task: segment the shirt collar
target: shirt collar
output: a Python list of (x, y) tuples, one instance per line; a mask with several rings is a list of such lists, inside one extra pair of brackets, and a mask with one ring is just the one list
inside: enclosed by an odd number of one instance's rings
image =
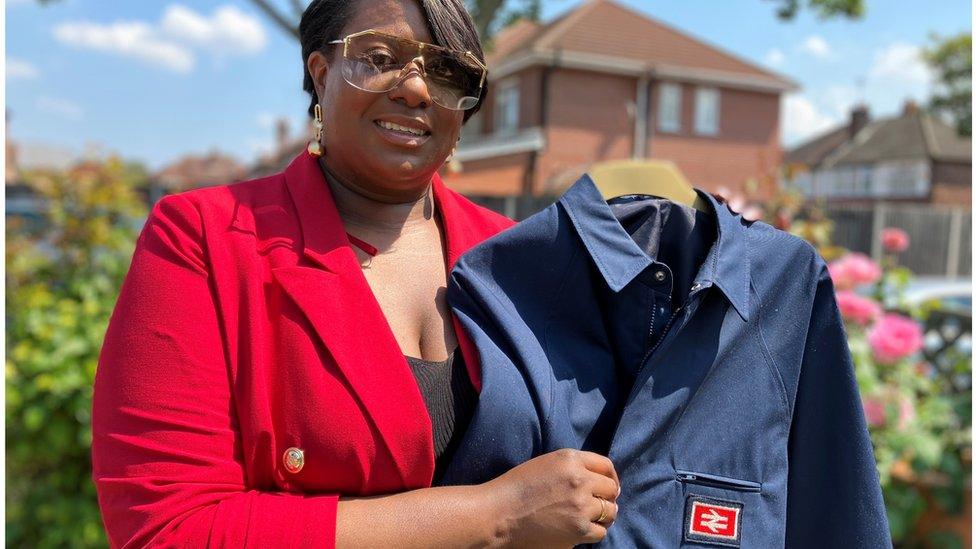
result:
[[(611, 289), (616, 293), (626, 286), (653, 261), (633, 240), (620, 224), (589, 175), (585, 173), (559, 200), (567, 213), (588, 252)], [(712, 245), (694, 281), (704, 287), (714, 284), (719, 287), (743, 320), (748, 321), (750, 315), (749, 304), (750, 267), (745, 242), (743, 220), (740, 215), (734, 213), (710, 194), (695, 188), (696, 192), (707, 200), (717, 216), (718, 237)]]

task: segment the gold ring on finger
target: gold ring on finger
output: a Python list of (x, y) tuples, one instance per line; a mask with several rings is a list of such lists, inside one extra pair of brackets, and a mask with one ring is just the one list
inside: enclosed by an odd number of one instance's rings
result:
[(594, 496), (601, 501), (601, 512), (600, 517), (595, 522), (602, 524), (607, 517), (607, 503), (605, 499), (599, 496)]

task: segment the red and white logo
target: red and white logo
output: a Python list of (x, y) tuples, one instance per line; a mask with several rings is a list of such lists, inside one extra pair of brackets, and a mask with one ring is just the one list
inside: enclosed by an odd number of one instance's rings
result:
[(739, 547), (740, 531), (740, 516), (742, 509), (741, 503), (697, 496), (690, 496), (687, 503), (685, 521), (686, 527), (685, 538), (690, 541), (708, 542), (731, 546)]

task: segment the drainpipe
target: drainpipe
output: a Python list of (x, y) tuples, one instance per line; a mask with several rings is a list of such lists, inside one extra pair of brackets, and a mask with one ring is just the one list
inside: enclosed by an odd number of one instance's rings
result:
[[(549, 64), (544, 67), (541, 77), (540, 82), (539, 104), (538, 104), (540, 116), (539, 123), (540, 131), (544, 137), (548, 122), (548, 102), (549, 82), (551, 73), (559, 64), (561, 56), (562, 50), (558, 48)], [(523, 188), (522, 192), (523, 196), (532, 196), (536, 186), (536, 169), (538, 161), (539, 151), (533, 150), (529, 154), (525, 175), (523, 179)]]
[(648, 96), (650, 76), (647, 72), (639, 76), (637, 80), (636, 95), (636, 110), (634, 123), (633, 156), (634, 159), (641, 159), (646, 156), (647, 144), (647, 126), (649, 98)]
[(648, 72), (648, 77), (647, 96), (648, 100), (647, 105), (648, 116), (647, 121), (648, 127), (645, 135), (646, 141), (646, 147), (645, 152), (647, 158), (652, 158), (653, 136), (655, 131), (656, 117), (650, 115), (655, 112), (653, 104), (654, 98), (651, 92), (652, 86), (657, 79), (656, 69), (652, 68)]

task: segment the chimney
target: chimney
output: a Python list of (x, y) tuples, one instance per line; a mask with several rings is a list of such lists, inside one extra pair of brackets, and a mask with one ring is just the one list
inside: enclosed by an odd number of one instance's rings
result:
[(867, 106), (863, 104), (859, 104), (852, 108), (849, 126), (848, 138), (853, 138), (862, 128), (866, 126), (869, 121), (869, 112)]
[(917, 104), (913, 99), (908, 99), (904, 101), (903, 110), (903, 116), (914, 115), (918, 113), (919, 109)]
[(289, 128), (287, 118), (281, 117), (276, 122), (276, 145), (278, 151), (282, 151), (288, 146)]

